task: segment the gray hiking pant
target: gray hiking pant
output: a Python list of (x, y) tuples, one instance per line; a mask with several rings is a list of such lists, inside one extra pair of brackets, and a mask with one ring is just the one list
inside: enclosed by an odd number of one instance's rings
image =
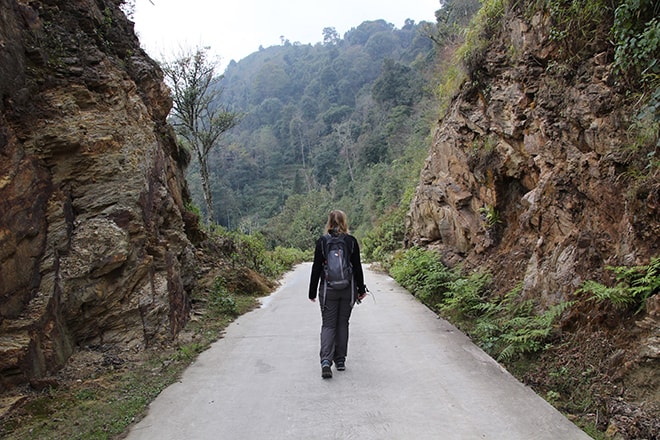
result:
[[(343, 290), (326, 289), (325, 298), (321, 300), (321, 310), (322, 320), (320, 354), (320, 358), (321, 362), (327, 360), (336, 362), (345, 361), (347, 353), (349, 334), (349, 321), (352, 310), (352, 288), (350, 287)], [(323, 296), (323, 291), (319, 293)]]

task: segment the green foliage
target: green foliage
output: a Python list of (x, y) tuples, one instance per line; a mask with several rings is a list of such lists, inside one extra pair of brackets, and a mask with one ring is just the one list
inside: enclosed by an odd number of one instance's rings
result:
[(269, 252), (269, 269), (266, 274), (276, 277), (281, 275), (292, 268), (295, 265), (305, 261), (311, 261), (313, 258), (313, 250), (302, 251), (302, 250), (295, 248), (286, 248), (278, 245), (274, 250)]
[(535, 314), (530, 302), (522, 302), (523, 307), (519, 307), (513, 310), (528, 312), (524, 314), (511, 314), (511, 309), (504, 308), (504, 312), (495, 322), (501, 326), (501, 332), (492, 339), (495, 346), (494, 352), (499, 360), (508, 361), (520, 354), (539, 352), (545, 349), (554, 329), (554, 325), (565, 311), (572, 306), (572, 302), (562, 302), (551, 307), (541, 314)]
[(623, 266), (616, 267), (608, 266), (608, 270), (614, 273), (616, 281), (614, 286), (609, 287), (603, 284), (590, 280), (585, 281), (576, 293), (585, 293), (590, 295), (589, 299), (599, 303), (608, 302), (621, 309), (634, 309), (638, 312), (644, 310), (647, 298), (660, 292), (660, 257), (653, 257), (648, 265), (627, 267)]
[(464, 43), (458, 51), (457, 54), (462, 63), (467, 69), (469, 75), (472, 76), (478, 68), (484, 56), (489, 43), (494, 36), (499, 32), (502, 24), (502, 19), (509, 4), (509, 0), (484, 0), (481, 9), (476, 13), (467, 30)]
[(390, 272), (394, 279), (428, 306), (440, 312), (472, 337), (475, 342), (499, 360), (508, 361), (519, 356), (544, 350), (552, 336), (555, 324), (563, 313), (572, 306), (572, 302), (563, 302), (550, 307), (542, 313), (537, 313), (533, 301), (521, 299), (521, 288), (519, 287), (506, 294), (503, 298), (492, 297), (492, 276), (488, 273), (476, 272), (463, 276), (458, 269), (450, 270), (442, 264), (435, 252), (418, 248), (412, 248), (397, 255), (393, 262)]
[(416, 247), (414, 247), (395, 255), (390, 271), (391, 276), (401, 285), (412, 293), (426, 304), (433, 307), (443, 298), (446, 291), (448, 282), (455, 280), (456, 275), (441, 262), (438, 256), (435, 252)]
[[(179, 347), (175, 356), (176, 360), (189, 362), (195, 359), (205, 348), (204, 344), (194, 343), (193, 343)], [(229, 315), (235, 316), (236, 308), (234, 307)]]
[(414, 191), (410, 187), (399, 206), (383, 215), (378, 222), (362, 239), (362, 255), (365, 260), (372, 260), (384, 262), (386, 267), (390, 265), (389, 258), (399, 249), (401, 249), (405, 234), (405, 217)]
[(222, 135), (237, 124), (240, 118), (240, 114), (228, 110), (219, 105), (220, 89), (217, 84), (222, 77), (216, 75), (217, 63), (209, 58), (208, 48), (197, 48), (193, 51), (183, 51), (172, 60), (161, 64), (165, 79), (172, 91), (173, 106), (170, 120), (177, 134), (186, 147), (193, 151), (199, 168), (208, 224), (212, 223), (214, 210), (209, 167), (209, 153), (219, 145), (219, 140)]
[[(313, 256), (313, 249), (305, 251), (295, 247), (275, 246), (265, 235), (260, 232), (245, 233), (238, 230), (229, 230), (221, 226), (215, 226), (212, 231), (229, 250), (226, 256), (234, 267), (246, 267), (268, 278), (277, 278), (292, 268), (295, 264), (311, 260)], [(223, 296), (222, 285), (218, 285), (216, 290)]]
[(487, 227), (491, 228), (495, 226), (500, 223), (501, 223), (501, 219), (497, 211), (494, 206), (489, 205), (489, 206), (482, 207), (479, 211), (483, 218)]
[(292, 248), (313, 250), (316, 240), (323, 232), (323, 226), (332, 207), (332, 196), (325, 190), (315, 191), (304, 194), (298, 194), (290, 196), (285, 203), (280, 213), (270, 220), (266, 229), (265, 234), (271, 243)]
[(464, 28), (466, 27), (473, 16), (482, 6), (481, 1), (477, 0), (443, 0), (442, 7), (435, 12), (436, 19), (436, 23), (432, 25), (430, 24), (424, 27), (424, 33), (430, 38), (440, 47), (456, 42), (461, 36)]
[(396, 63), (392, 60), (386, 59), (383, 65), (383, 69), (381, 75), (374, 83), (372, 89), (372, 95), (375, 101), (382, 105), (390, 107), (402, 106), (411, 106), (421, 96), (422, 92), (420, 78), (412, 68), (400, 63)]
[(605, 38), (607, 30), (603, 25), (610, 22), (612, 10), (610, 2), (606, 0), (546, 0), (546, 6), (552, 20), (552, 25), (550, 37), (560, 45), (562, 58), (567, 61), (580, 58), (584, 51), (592, 48)]
[(615, 43), (615, 51), (614, 60), (617, 71), (626, 78), (634, 82), (638, 80), (643, 83), (647, 83), (654, 87), (660, 84), (660, 18), (660, 3), (654, 0), (623, 0), (615, 10), (613, 27), (611, 32)]
[[(226, 136), (226, 148), (214, 150), (209, 154), (210, 178), (215, 209), (214, 216), (225, 228), (236, 229), (247, 223), (250, 231), (262, 230), (269, 244), (308, 250), (312, 247), (330, 209), (338, 208), (348, 212), (352, 231), (367, 231), (384, 214), (398, 205), (411, 177), (419, 175), (420, 158), (426, 155), (432, 119), (428, 112), (434, 98), (424, 85), (433, 67), (434, 44), (418, 32), (421, 26), (409, 19), (401, 30), (382, 20), (363, 23), (340, 38), (333, 29), (324, 29), (325, 44), (310, 45), (288, 44), (266, 48), (230, 65), (224, 73), (221, 105), (246, 115)], [(203, 206), (202, 170), (192, 162), (188, 175), (193, 199)]]
[(454, 319), (484, 349), (499, 360), (508, 361), (526, 353), (533, 353), (544, 350), (554, 328), (554, 324), (565, 310), (571, 306), (571, 302), (563, 302), (553, 306), (542, 313), (535, 313), (533, 301), (520, 299), (520, 288), (512, 290), (501, 300), (489, 298), (489, 291), (491, 280), (490, 275), (478, 272), (449, 284), (445, 299), (439, 308)]
[(446, 283), (446, 290), (445, 295), (439, 307), (443, 312), (461, 321), (473, 319), (483, 315), (488, 315), (493, 311), (488, 308), (488, 303), (485, 298), (488, 293), (488, 289), (492, 281), (492, 276), (487, 273), (474, 272), (467, 277), (458, 277)]
[(218, 314), (222, 314), (232, 316), (238, 316), (238, 311), (236, 302), (232, 294), (226, 289), (224, 279), (218, 276), (215, 280), (209, 295), (209, 306), (211, 310)]
[(660, 145), (660, 87), (658, 87), (648, 101), (634, 119), (629, 129), (632, 140), (631, 149), (636, 152), (639, 151), (647, 154), (648, 162), (647, 167), (649, 172), (657, 168), (657, 163), (658, 158), (654, 157), (657, 149)]
[(442, 78), (436, 90), (436, 94), (440, 100), (439, 107), (439, 111), (440, 115), (444, 115), (448, 110), (453, 98), (458, 92), (463, 83), (468, 79), (467, 74), (462, 67), (460, 59), (460, 54), (457, 54), (456, 59), (449, 63), (445, 66)]
[[(311, 259), (311, 251), (306, 252), (294, 247), (275, 246), (273, 250), (269, 250), (269, 244), (265, 235), (259, 232), (247, 233), (236, 230), (232, 231), (217, 225), (212, 232), (225, 241), (231, 243), (232, 252), (228, 256), (233, 266), (247, 267), (267, 277), (276, 278), (292, 268), (295, 264)], [(223, 296), (223, 285), (218, 285), (216, 290)]]

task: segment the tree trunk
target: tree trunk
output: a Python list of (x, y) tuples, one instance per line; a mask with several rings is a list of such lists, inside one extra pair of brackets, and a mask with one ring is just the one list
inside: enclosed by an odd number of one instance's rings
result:
[(210, 181), (208, 168), (207, 157), (201, 154), (198, 149), (198, 159), (200, 167), (200, 175), (203, 192), (204, 199), (206, 206), (206, 221), (207, 225), (211, 225), (214, 220), (213, 205), (212, 194), (210, 186)]

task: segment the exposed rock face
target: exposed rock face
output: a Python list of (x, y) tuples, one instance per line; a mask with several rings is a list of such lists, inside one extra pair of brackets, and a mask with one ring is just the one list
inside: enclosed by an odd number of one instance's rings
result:
[(505, 291), (522, 281), (525, 294), (542, 298), (542, 303), (551, 304), (565, 298), (586, 279), (602, 279), (605, 265), (648, 264), (650, 257), (660, 254), (660, 187), (657, 177), (636, 180), (622, 173), (628, 167), (647, 165), (630, 163), (628, 155), (631, 143), (623, 100), (610, 83), (611, 68), (605, 48), (596, 48), (593, 57), (576, 69), (566, 69), (556, 62), (557, 48), (549, 39), (550, 25), (542, 15), (536, 15), (533, 26), (520, 17), (506, 17), (507, 28), (500, 39), (492, 44), (475, 82), (465, 86), (436, 130), (432, 147), (407, 219), (410, 244), (433, 245), (442, 250), (448, 263), (464, 261), (469, 265), (487, 268), (497, 275), (498, 283)]
[[(648, 159), (658, 156), (657, 133), (636, 151), (632, 146), (640, 141), (631, 127), (632, 112), (624, 99), (625, 90), (617, 90), (612, 79), (611, 50), (606, 43), (592, 47), (591, 55), (577, 67), (570, 67), (558, 57), (559, 47), (549, 38), (551, 28), (548, 18), (540, 13), (527, 22), (523, 14), (509, 11), (502, 34), (491, 41), (483, 63), (453, 101), (446, 116), (440, 121), (407, 218), (408, 243), (438, 249), (446, 264), (490, 271), (501, 294), (521, 284), (524, 297), (534, 299), (539, 308), (577, 298), (571, 294), (588, 278), (606, 283), (611, 275), (606, 266), (645, 265), (660, 252), (660, 172)], [(646, 313), (634, 315), (596, 307), (591, 301), (566, 321), (582, 321), (581, 333), (591, 338), (571, 338), (586, 351), (598, 352), (589, 343), (607, 338), (614, 354), (603, 350), (604, 359), (593, 359), (602, 365), (604, 381), (594, 389), (604, 389), (618, 383), (598, 396), (607, 406), (599, 421), (612, 432), (627, 433), (625, 438), (655, 438), (658, 434), (658, 406), (660, 318), (657, 294), (648, 299)]]
[(61, 367), (78, 344), (121, 343), (144, 347), (175, 336), (186, 322), (189, 308), (187, 293), (192, 285), (193, 248), (185, 232), (184, 203), (188, 198), (181, 165), (185, 160), (165, 119), (172, 105), (159, 68), (140, 48), (130, 23), (112, 0), (40, 1), (0, 0), (0, 389), (51, 373)]

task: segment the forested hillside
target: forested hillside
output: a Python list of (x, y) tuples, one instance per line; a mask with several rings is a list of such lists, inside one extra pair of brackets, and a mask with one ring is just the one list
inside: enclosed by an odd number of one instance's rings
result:
[[(215, 205), (215, 218), (222, 225), (247, 231), (265, 230), (274, 243), (308, 249), (320, 231), (322, 220), (331, 207), (343, 208), (349, 215), (353, 228), (366, 230), (385, 212), (399, 206), (405, 188), (413, 186), (427, 148), (434, 116), (431, 80), (435, 59), (435, 46), (427, 34), (429, 23), (407, 22), (401, 30), (382, 20), (361, 23), (341, 37), (331, 28), (323, 29), (323, 43), (304, 45), (284, 41), (282, 45), (266, 48), (228, 66), (221, 84), (223, 104), (243, 115), (241, 123), (223, 137), (222, 146), (214, 150), (210, 159)], [(201, 201), (195, 166), (189, 171), (193, 195)]]

